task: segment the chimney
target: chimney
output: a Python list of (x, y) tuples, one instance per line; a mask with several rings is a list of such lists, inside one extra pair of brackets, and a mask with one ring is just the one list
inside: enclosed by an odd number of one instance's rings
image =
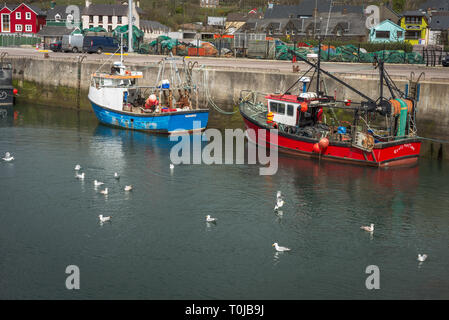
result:
[(92, 1), (90, 0), (86, 0), (85, 3), (86, 8), (88, 8), (92, 3)]

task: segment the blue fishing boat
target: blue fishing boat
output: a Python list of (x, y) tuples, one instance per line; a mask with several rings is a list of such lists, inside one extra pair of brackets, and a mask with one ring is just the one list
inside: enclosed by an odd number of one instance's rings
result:
[[(176, 65), (165, 69), (165, 61), (174, 64), (174, 57), (163, 59), (154, 86), (139, 86), (138, 81), (143, 78), (143, 73), (139, 71), (131, 71), (126, 68), (122, 61), (114, 62), (110, 73), (94, 73), (91, 78), (88, 97), (96, 116), (101, 123), (127, 129), (140, 130), (157, 133), (180, 133), (200, 131), (206, 128), (208, 122), (209, 110), (198, 108), (198, 87), (191, 84), (191, 68), (186, 68), (185, 73), (187, 80), (182, 80)], [(163, 80), (158, 80), (164, 77), (164, 70), (176, 70), (175, 74)], [(196, 100), (196, 106), (193, 106), (192, 100)]]

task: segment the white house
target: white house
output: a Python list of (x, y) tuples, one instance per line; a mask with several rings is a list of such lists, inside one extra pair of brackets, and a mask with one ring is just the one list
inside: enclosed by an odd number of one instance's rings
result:
[[(95, 27), (102, 27), (108, 31), (114, 30), (117, 26), (128, 25), (128, 13), (129, 7), (127, 2), (123, 2), (122, 4), (92, 4), (92, 0), (85, 0), (85, 6), (82, 11), (82, 27), (83, 29)], [(133, 14), (134, 20), (133, 24), (137, 27), (140, 27), (140, 21), (139, 14), (144, 13), (140, 7), (140, 1), (133, 1)]]
[(168, 36), (168, 33), (171, 31), (170, 28), (156, 21), (144, 20), (140, 20), (140, 28), (144, 33), (144, 39), (147, 39), (152, 40), (157, 38), (162, 35)]

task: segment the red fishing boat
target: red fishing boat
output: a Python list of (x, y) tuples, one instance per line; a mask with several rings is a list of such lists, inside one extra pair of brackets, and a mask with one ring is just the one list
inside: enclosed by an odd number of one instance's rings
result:
[[(284, 94), (263, 94), (243, 89), (240, 95), (239, 109), (247, 128), (248, 139), (254, 143), (274, 145), (282, 152), (318, 159), (378, 167), (406, 166), (416, 164), (420, 153), (421, 141), (417, 135), (416, 120), (416, 111), (417, 107), (416, 90), (419, 96), (419, 86), (416, 82), (410, 93), (401, 91), (394, 83), (384, 68), (384, 63), (376, 58), (375, 67), (379, 69), (380, 79), (380, 97), (374, 100), (336, 77), (320, 68), (320, 57), (317, 64), (298, 57), (314, 68), (317, 80), (316, 92), (310, 92), (310, 84), (315, 81), (302, 76)], [(320, 89), (326, 85), (319, 80), (321, 72), (362, 97), (359, 103), (347, 99), (337, 100), (335, 95), (331, 96)], [(299, 94), (293, 94), (289, 91), (299, 83), (303, 84)], [(383, 96), (384, 86), (388, 88), (391, 96), (387, 98)], [(322, 56), (320, 51), (318, 57)]]

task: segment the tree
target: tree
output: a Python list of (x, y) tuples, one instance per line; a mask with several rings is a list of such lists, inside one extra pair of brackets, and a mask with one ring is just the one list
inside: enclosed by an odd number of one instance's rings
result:
[(403, 11), (405, 6), (405, 0), (393, 0), (393, 10), (394, 10), (399, 13)]

